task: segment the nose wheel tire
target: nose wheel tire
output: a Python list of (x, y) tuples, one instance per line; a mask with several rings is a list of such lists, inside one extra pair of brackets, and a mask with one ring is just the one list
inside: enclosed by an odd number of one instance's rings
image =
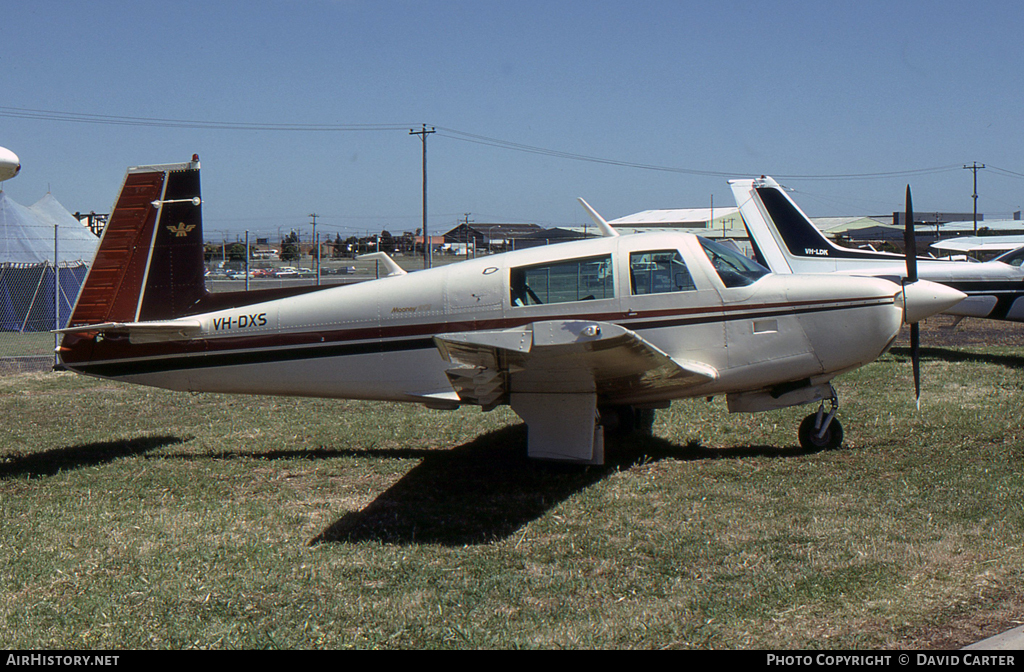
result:
[(802, 448), (809, 451), (828, 450), (838, 449), (841, 445), (843, 440), (843, 430), (838, 418), (832, 417), (825, 427), (824, 432), (820, 431), (823, 421), (821, 413), (813, 413), (805, 418), (801, 423), (798, 432), (799, 442)]

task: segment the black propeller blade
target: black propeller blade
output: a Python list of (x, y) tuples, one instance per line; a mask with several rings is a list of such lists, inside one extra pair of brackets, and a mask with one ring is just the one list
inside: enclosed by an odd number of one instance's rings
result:
[[(908, 184), (906, 191), (905, 230), (904, 234), (907, 277), (904, 282), (904, 286), (914, 283), (918, 280), (916, 246), (916, 236), (914, 228), (914, 219), (910, 186)], [(910, 325), (911, 355), (917, 406), (920, 408), (920, 331), (919, 324), (915, 322)]]

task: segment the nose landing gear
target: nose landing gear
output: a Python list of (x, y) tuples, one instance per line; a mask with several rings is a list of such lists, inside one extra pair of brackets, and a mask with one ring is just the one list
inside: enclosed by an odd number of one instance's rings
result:
[(837, 449), (841, 446), (843, 438), (843, 430), (840, 422), (835, 416), (838, 409), (838, 398), (833, 387), (832, 395), (829, 400), (830, 406), (828, 413), (825, 413), (825, 401), (821, 403), (817, 411), (808, 416), (801, 422), (798, 432), (799, 443), (804, 450), (812, 451)]

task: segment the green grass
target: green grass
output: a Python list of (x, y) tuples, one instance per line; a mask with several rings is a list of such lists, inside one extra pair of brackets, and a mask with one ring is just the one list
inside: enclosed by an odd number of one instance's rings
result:
[(0, 579), (0, 643), (7, 648), (620, 648), (886, 648), (966, 645), (982, 628), (1019, 619), (1024, 545), (1022, 388), (1024, 361), (1013, 349), (927, 350), (921, 412), (914, 407), (909, 363), (901, 350), (838, 380), (847, 447), (839, 451), (807, 453), (796, 446), (796, 426), (810, 407), (756, 415), (728, 415), (723, 400), (678, 402), (658, 415), (654, 436), (611, 441), (605, 468), (575, 468), (527, 461), (524, 429), (509, 410), (438, 412), (393, 404), (172, 393), (53, 373), (0, 377)]
[(48, 332), (28, 332), (24, 333), (14, 332), (0, 332), (0, 357), (53, 356), (55, 345), (55, 339), (53, 334)]

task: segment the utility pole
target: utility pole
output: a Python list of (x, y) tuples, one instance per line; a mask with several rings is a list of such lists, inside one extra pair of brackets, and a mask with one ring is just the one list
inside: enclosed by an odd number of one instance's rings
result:
[(410, 130), (409, 135), (420, 135), (422, 143), (422, 224), (424, 244), (424, 260), (425, 268), (430, 268), (432, 265), (432, 253), (428, 231), (427, 212), (427, 136), (436, 132), (433, 126), (428, 130), (424, 123), (420, 131)]
[[(316, 230), (316, 220), (318, 216), (315, 212), (308, 215), (312, 218), (312, 237), (315, 254), (315, 259), (316, 259), (314, 268), (316, 269), (316, 284), (319, 285), (319, 247), (317, 243)], [(313, 263), (314, 255), (313, 251), (311, 249), (311, 263)]]
[(974, 235), (977, 235), (978, 231), (977, 220), (978, 222), (977, 213), (977, 200), (978, 196), (977, 191), (977, 170), (986, 168), (984, 164), (978, 165), (976, 161), (970, 166), (964, 165), (963, 169), (973, 170), (973, 183), (974, 187), (972, 196), (974, 203), (974, 213), (973, 217), (974, 225)]
[(250, 258), (249, 235), (249, 230), (245, 230), (245, 263), (244, 267), (245, 277), (245, 291), (250, 291)]
[[(466, 255), (467, 261), (470, 257), (470, 253), (469, 250), (471, 233), (470, 231), (469, 224), (474, 222), (469, 219), (470, 213), (464, 213), (464, 218), (463, 222), (466, 228), (465, 231), (465, 241), (467, 246), (466, 251)], [(473, 243), (474, 255), (475, 259), (475, 238)]]

